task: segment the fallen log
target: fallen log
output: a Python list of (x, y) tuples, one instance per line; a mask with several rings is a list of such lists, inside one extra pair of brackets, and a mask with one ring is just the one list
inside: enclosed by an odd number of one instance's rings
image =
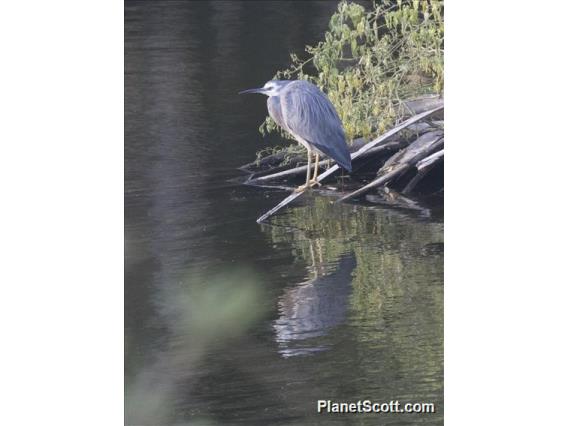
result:
[(337, 202), (342, 202), (366, 193), (370, 190), (374, 188), (387, 183), (397, 177), (401, 175), (415, 165), (419, 161), (429, 156), (440, 149), (443, 145), (443, 133), (435, 135), (435, 139), (427, 140), (424, 136), (432, 137), (429, 133), (419, 138), (413, 143), (406, 148), (395, 155), (379, 170), (377, 179), (351, 193), (340, 198)]
[(416, 163), (416, 167), (418, 171), (416, 175), (412, 179), (405, 187), (401, 193), (406, 195), (406, 194), (410, 193), (423, 178), (442, 160), (443, 162), (444, 150), (442, 149)]
[(443, 149), (422, 160), (417, 163), (416, 166), (418, 170), (421, 170), (425, 168), (429, 167), (433, 164), (438, 162), (443, 159), (444, 154), (444, 150)]
[[(365, 145), (352, 155), (351, 156), (352, 161), (361, 156), (366, 152), (382, 144), (385, 144), (390, 138), (409, 126), (434, 114), (439, 111), (443, 110), (443, 104), (432, 109), (416, 115), (408, 119), (399, 125), (389, 130), (379, 137)], [(290, 195), (276, 206), (258, 218), (256, 223), (261, 223), (304, 193), (304, 190)], [(340, 169), (338, 165), (333, 165), (327, 170), (325, 172), (318, 176), (317, 181), (321, 183), (325, 179)]]
[(389, 168), (394, 167), (399, 164), (405, 163), (416, 159), (416, 156), (422, 153), (443, 136), (444, 132), (440, 130), (436, 130), (424, 134), (419, 137), (404, 149), (398, 152), (387, 160), (381, 169), (376, 173), (379, 175), (389, 170)]

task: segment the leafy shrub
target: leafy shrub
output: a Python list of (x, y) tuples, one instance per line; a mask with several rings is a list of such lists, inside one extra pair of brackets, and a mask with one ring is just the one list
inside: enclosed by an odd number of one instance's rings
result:
[[(374, 2), (372, 9), (367, 11), (363, 6), (343, 0), (339, 3), (337, 12), (332, 16), (323, 41), (314, 46), (306, 46), (307, 58), (303, 60), (291, 53), (291, 66), (277, 73), (275, 79), (305, 79), (317, 85), (326, 92), (341, 118), (348, 140), (358, 137), (368, 138), (393, 126), (405, 113), (402, 100), (428, 93), (442, 94), (444, 82), (443, 67), (444, 39), (443, 1), (435, 0), (392, 1)], [(278, 130), (285, 136), (294, 139), (278, 127), (268, 116), (259, 129), (263, 135)]]

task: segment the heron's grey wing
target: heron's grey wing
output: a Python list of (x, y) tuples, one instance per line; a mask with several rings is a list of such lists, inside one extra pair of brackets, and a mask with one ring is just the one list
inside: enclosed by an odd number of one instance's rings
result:
[(281, 116), (290, 132), (300, 137), (334, 160), (346, 170), (351, 171), (351, 158), (346, 144), (344, 132), (339, 118), (335, 109), (327, 97), (315, 86), (305, 81), (299, 81), (289, 84), (280, 96)]

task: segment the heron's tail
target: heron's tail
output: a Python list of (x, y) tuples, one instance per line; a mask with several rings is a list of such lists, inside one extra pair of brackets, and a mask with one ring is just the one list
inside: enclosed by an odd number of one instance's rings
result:
[(325, 154), (329, 157), (336, 161), (337, 164), (348, 172), (351, 173), (352, 170), (351, 157), (347, 146), (342, 139), (341, 142), (333, 145), (313, 144), (317, 149)]
[(352, 171), (352, 167), (351, 160), (349, 153), (348, 154), (346, 158), (338, 159), (340, 158), (337, 158), (335, 159), (338, 165), (339, 165), (349, 173), (353, 172)]
[(344, 141), (342, 144), (337, 144), (329, 150), (330, 152), (328, 155), (336, 161), (336, 163), (348, 172), (351, 173), (352, 169), (351, 157), (349, 151)]

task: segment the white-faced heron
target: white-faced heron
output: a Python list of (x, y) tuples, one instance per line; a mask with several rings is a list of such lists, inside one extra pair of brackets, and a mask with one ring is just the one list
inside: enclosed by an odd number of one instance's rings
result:
[[(317, 180), (319, 159), (320, 154), (328, 156), (334, 160), (344, 169), (351, 173), (351, 158), (348, 150), (342, 125), (336, 110), (325, 94), (316, 86), (304, 80), (270, 80), (261, 88), (245, 90), (239, 93), (260, 93), (268, 96), (267, 107), (270, 115), (275, 122), (294, 137), (301, 144), (308, 150), (308, 164), (305, 184), (295, 190), (300, 191), (318, 184)], [(313, 178), (310, 180), (311, 158), (315, 151), (315, 162)]]

